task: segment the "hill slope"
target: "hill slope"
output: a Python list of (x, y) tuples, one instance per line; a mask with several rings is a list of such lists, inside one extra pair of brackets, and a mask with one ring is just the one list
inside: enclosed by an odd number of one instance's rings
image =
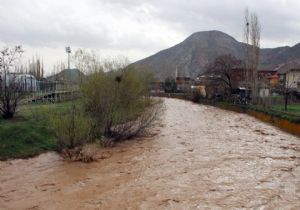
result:
[[(246, 44), (242, 43), (225, 33), (218, 31), (205, 31), (194, 33), (182, 42), (170, 48), (161, 51), (151, 56), (136, 62), (132, 65), (147, 65), (153, 69), (157, 77), (162, 80), (169, 76), (174, 76), (177, 68), (179, 76), (189, 76), (194, 77), (205, 70), (205, 66), (212, 61), (218, 56), (224, 54), (231, 54), (242, 60), (245, 50)], [(285, 47), (262, 49), (261, 51), (260, 66), (263, 68), (272, 68), (278, 64), (285, 63), (294, 59), (300, 58), (300, 44), (293, 47)]]
[(50, 81), (63, 81), (76, 82), (74, 83), (78, 82), (83, 75), (84, 74), (77, 69), (65, 69), (60, 72), (54, 75), (48, 77), (46, 78)]

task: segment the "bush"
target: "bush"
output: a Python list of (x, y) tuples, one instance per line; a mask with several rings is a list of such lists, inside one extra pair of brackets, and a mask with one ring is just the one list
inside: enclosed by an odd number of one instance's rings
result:
[(85, 145), (83, 146), (77, 147), (70, 149), (63, 149), (61, 152), (62, 157), (68, 160), (85, 162), (86, 163), (94, 161), (96, 156), (96, 150), (95, 145)]
[(51, 115), (49, 121), (51, 127), (56, 134), (58, 146), (60, 150), (66, 149), (72, 149), (76, 147), (81, 146), (88, 142), (91, 129), (91, 120), (84, 116), (82, 111), (77, 108), (75, 104), (72, 104), (71, 108), (67, 112), (67, 113), (63, 115), (59, 114), (59, 115), (55, 114)]
[(136, 119), (117, 125), (112, 128), (114, 135), (115, 140), (125, 139), (129, 139), (138, 136), (145, 135), (154, 124), (155, 121), (160, 117), (163, 110), (162, 101), (158, 100), (156, 100), (144, 110), (142, 114), (139, 115)]
[(150, 104), (150, 86), (153, 77), (152, 74), (147, 71), (139, 70), (129, 67), (113, 71), (107, 72), (100, 71), (92, 74), (85, 80), (82, 86), (82, 93), (85, 110), (91, 117), (93, 120), (93, 132), (94, 138), (99, 138), (103, 135), (106, 137), (110, 138), (114, 136), (113, 127), (117, 125), (122, 124), (135, 119), (144, 112), (145, 108)]

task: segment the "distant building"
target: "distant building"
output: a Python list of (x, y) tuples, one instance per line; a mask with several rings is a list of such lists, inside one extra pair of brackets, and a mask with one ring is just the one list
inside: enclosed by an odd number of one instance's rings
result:
[(292, 61), (288, 63), (283, 65), (278, 69), (279, 83), (280, 84), (282, 88), (287, 88), (300, 92), (300, 61), (296, 60), (298, 61)]
[(151, 85), (151, 93), (161, 93), (165, 92), (165, 83), (163, 82), (152, 82)]
[(274, 74), (276, 75), (268, 76), (267, 78), (269, 82), (270, 87), (273, 88), (277, 87), (279, 84), (279, 78), (278, 74)]
[(266, 69), (262, 70), (263, 69), (259, 70), (258, 70), (257, 74), (258, 76), (258, 80), (262, 80), (272, 76), (275, 75), (276, 75), (277, 71), (276, 69), (264, 70)]
[(189, 77), (178, 77), (180, 76), (176, 77), (175, 81), (176, 83), (178, 93), (179, 92), (186, 92), (190, 90), (192, 85), (193, 85), (194, 80)]
[(181, 76), (178, 70), (177, 66), (176, 65), (175, 76), (175, 82), (176, 84), (177, 92), (186, 92), (191, 90), (191, 86), (194, 84), (195, 80), (190, 77), (185, 75), (183, 76)]
[(210, 99), (214, 98), (216, 94), (223, 95), (224, 95), (225, 91), (225, 88), (223, 83), (219, 81), (216, 75), (212, 74), (207, 72), (200, 75), (199, 74), (195, 81), (195, 86), (201, 88), (201, 92), (200, 90), (202, 96), (207, 98)]
[(6, 74), (2, 73), (1, 75), (0, 73), (0, 84), (1, 88), (10, 86), (14, 86), (17, 90), (22, 91), (30, 92), (34, 92), (38, 90), (37, 81), (35, 77), (33, 75), (27, 74), (10, 73)]
[(300, 68), (298, 69), (291, 69), (287, 72), (286, 73), (286, 77), (285, 81), (287, 86), (292, 89), (299, 91), (300, 91)]

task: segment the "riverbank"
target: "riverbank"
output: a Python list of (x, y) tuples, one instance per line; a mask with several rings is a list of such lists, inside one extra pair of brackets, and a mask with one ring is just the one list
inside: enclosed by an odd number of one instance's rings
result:
[(257, 106), (246, 106), (236, 105), (224, 103), (218, 103), (213, 105), (223, 109), (234, 111), (241, 113), (245, 113), (258, 119), (264, 122), (270, 123), (271, 124), (281, 129), (294, 135), (300, 136), (300, 116), (290, 113), (277, 110), (271, 109), (262, 108)]
[(51, 113), (62, 114), (66, 113), (71, 106), (71, 102), (64, 102), (60, 103), (52, 103), (46, 104), (28, 105), (20, 106), (18, 111), (15, 117), (9, 120), (0, 119), (0, 160), (5, 160), (11, 158), (26, 158), (35, 156), (42, 153), (46, 151), (53, 151), (57, 150), (57, 143), (55, 133), (49, 128), (48, 121), (48, 114)]

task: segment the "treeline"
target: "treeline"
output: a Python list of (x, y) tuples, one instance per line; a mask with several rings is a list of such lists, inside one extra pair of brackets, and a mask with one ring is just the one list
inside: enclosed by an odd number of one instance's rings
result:
[(15, 72), (23, 74), (28, 74), (33, 75), (36, 79), (40, 80), (44, 78), (44, 68), (43, 59), (37, 56), (38, 57), (32, 57), (32, 59), (30, 60), (28, 60), (28, 62), (24, 64), (24, 63), (20, 65), (17, 65), (16, 64), (14, 73)]

